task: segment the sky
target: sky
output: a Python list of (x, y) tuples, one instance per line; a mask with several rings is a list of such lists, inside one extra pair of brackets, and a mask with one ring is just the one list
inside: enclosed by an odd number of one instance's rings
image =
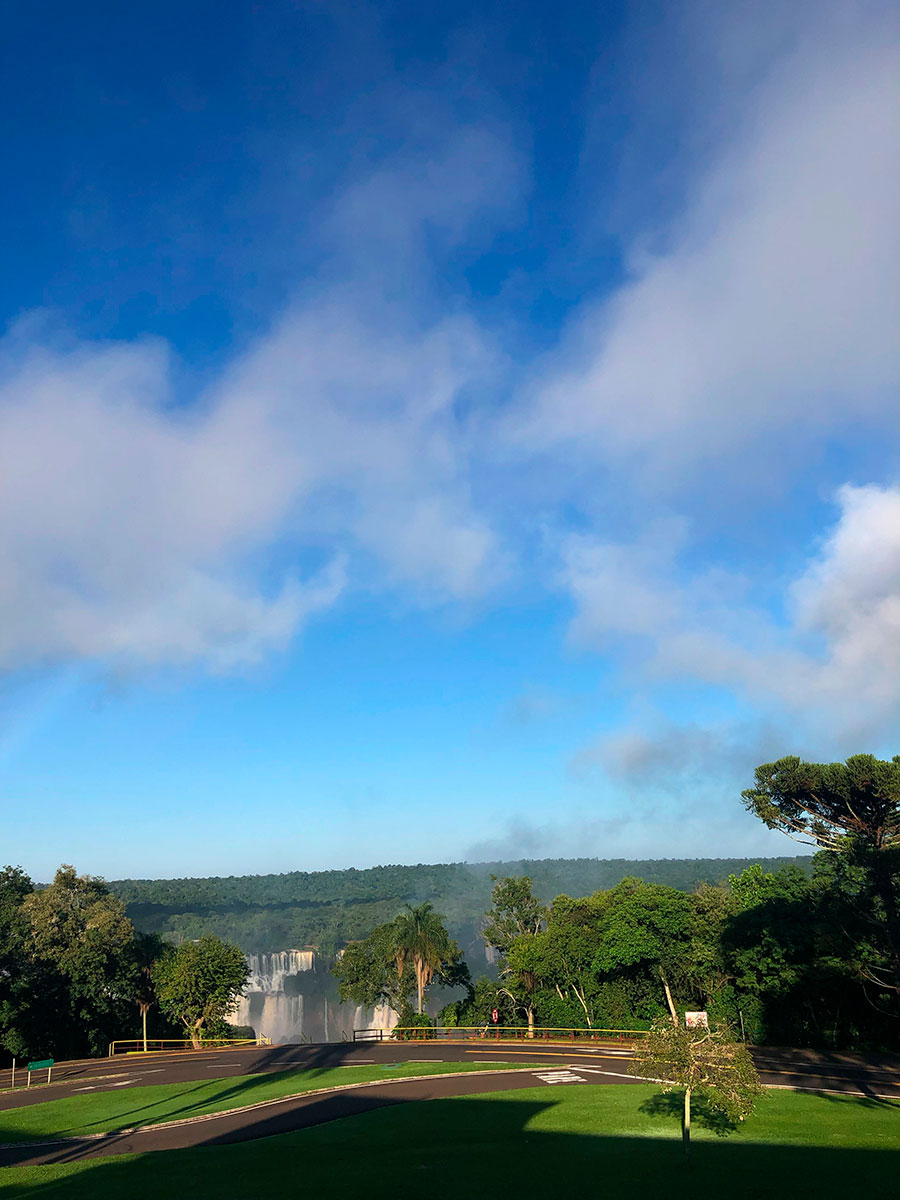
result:
[(900, 754), (900, 13), (882, 0), (700, 0), (427, 5), (334, 0), (78, 6), (42, 0), (1, 14), (4, 188), (0, 189), (0, 856), (45, 881), (61, 861), (109, 878), (248, 873), (495, 858), (745, 856), (803, 851), (744, 812), (740, 797), (758, 764), (789, 754), (830, 761), (858, 752)]

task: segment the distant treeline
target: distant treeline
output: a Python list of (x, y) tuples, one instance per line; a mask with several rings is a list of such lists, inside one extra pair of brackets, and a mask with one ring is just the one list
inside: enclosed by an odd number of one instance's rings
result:
[(112, 881), (109, 889), (126, 903), (128, 915), (138, 929), (192, 939), (209, 932), (237, 942), (248, 953), (316, 945), (327, 954), (351, 941), (365, 937), (377, 926), (394, 918), (400, 906), (431, 901), (467, 954), (482, 957), (481, 921), (490, 904), (491, 876), (530, 875), (536, 896), (547, 903), (559, 895), (582, 896), (613, 887), (628, 876), (690, 892), (702, 883), (717, 884), (757, 862), (768, 872), (793, 864), (808, 870), (810, 856), (765, 858), (623, 860), (619, 859), (562, 859), (522, 860), (475, 864), (393, 865), (362, 869), (223, 877)]

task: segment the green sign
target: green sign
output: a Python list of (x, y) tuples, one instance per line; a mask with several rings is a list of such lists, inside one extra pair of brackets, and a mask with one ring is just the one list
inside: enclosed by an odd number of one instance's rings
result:
[(28, 1063), (26, 1068), (28, 1071), (53, 1068), (55, 1060), (51, 1058), (44, 1060), (36, 1061)]

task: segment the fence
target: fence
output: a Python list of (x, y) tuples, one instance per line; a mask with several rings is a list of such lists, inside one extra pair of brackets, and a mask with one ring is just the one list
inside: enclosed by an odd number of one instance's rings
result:
[(108, 1054), (110, 1058), (120, 1054), (135, 1054), (201, 1050), (205, 1051), (241, 1047), (271, 1045), (271, 1038), (262, 1036), (257, 1038), (230, 1039), (224, 1038), (202, 1039), (200, 1047), (194, 1047), (191, 1042), (183, 1039), (147, 1039), (145, 1048), (144, 1039), (120, 1039), (110, 1043)]
[(538, 1041), (559, 1042), (629, 1043), (646, 1035), (646, 1030), (599, 1029), (536, 1027), (530, 1032), (526, 1027), (490, 1026), (476, 1027), (396, 1027), (390, 1030), (376, 1029), (353, 1030), (353, 1041), (379, 1041), (392, 1040), (415, 1041), (489, 1041), (512, 1042)]

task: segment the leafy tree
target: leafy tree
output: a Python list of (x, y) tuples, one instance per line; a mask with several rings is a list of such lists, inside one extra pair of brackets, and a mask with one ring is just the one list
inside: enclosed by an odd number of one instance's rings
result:
[(641, 966), (655, 971), (661, 983), (672, 1022), (677, 1023), (672, 987), (675, 980), (687, 976), (690, 966), (692, 911), (689, 897), (673, 889), (629, 878), (606, 894), (606, 903), (600, 919), (601, 944), (594, 959), (594, 967), (602, 975), (609, 975), (628, 967)]
[[(581, 1024), (582, 1019), (589, 1029), (594, 1024), (594, 1003), (600, 982), (593, 963), (601, 946), (600, 920), (604, 901), (596, 896), (576, 900), (564, 895), (556, 897), (549, 911), (547, 928), (534, 936), (532, 962), (541, 984), (554, 990), (564, 1010), (572, 1000), (575, 1010), (581, 1009), (581, 1020), (577, 1016), (563, 1019), (562, 1024)], [(552, 1024), (560, 1024), (558, 1017)]]
[(491, 895), (492, 908), (486, 915), (483, 936), (487, 944), (494, 947), (500, 954), (505, 955), (516, 938), (536, 935), (545, 927), (549, 909), (534, 896), (532, 879), (528, 876), (499, 878), (492, 874), (493, 887)]
[(636, 1046), (629, 1070), (640, 1077), (660, 1080), (663, 1093), (683, 1089), (682, 1136), (685, 1159), (690, 1156), (691, 1103), (693, 1095), (702, 1096), (710, 1107), (722, 1113), (731, 1121), (743, 1120), (752, 1111), (756, 1098), (763, 1092), (757, 1073), (746, 1046), (732, 1039), (727, 1027), (716, 1029), (688, 1028), (668, 1020), (659, 1020)]
[(250, 975), (246, 961), (239, 947), (226, 943), (215, 937), (207, 935), (194, 942), (183, 943), (173, 953), (158, 960), (152, 970), (152, 977), (160, 1007), (173, 1019), (182, 1022), (196, 1049), (201, 1045), (204, 1027), (220, 1023), (233, 1011)]
[(900, 755), (887, 762), (864, 753), (848, 758), (845, 763), (811, 764), (792, 755), (756, 768), (755, 786), (741, 793), (746, 806), (768, 826), (809, 844), (847, 855), (865, 869), (871, 882), (873, 895), (880, 904), (887, 952), (885, 970), (873, 972), (874, 982), (887, 983), (900, 994), (900, 903), (898, 899), (898, 876), (900, 872)]
[(516, 1011), (516, 1006), (508, 991), (501, 983), (482, 975), (470, 989), (468, 995), (462, 999), (452, 1002), (443, 1008), (438, 1015), (439, 1023), (444, 1026), (482, 1027), (486, 1030), (493, 1026), (492, 1013), (496, 1008), (502, 1024), (508, 1026), (520, 1023)]
[(404, 961), (399, 971), (394, 922), (388, 922), (377, 927), (368, 937), (350, 944), (343, 950), (331, 970), (337, 981), (340, 1000), (371, 1008), (385, 1004), (399, 1015), (406, 1008), (415, 985), (411, 964)]
[(88, 875), (79, 876), (71, 865), (62, 865), (49, 886), (27, 895), (22, 902), (22, 912), (28, 923), (28, 948), (37, 969), (51, 969), (59, 978), (54, 982), (58, 1005), (51, 1041), (56, 1052), (70, 1053), (86, 1043), (92, 1053), (101, 1053), (125, 1022), (128, 1003), (133, 995), (137, 970), (131, 953), (135, 934), (122, 901), (112, 895), (102, 879)]
[(408, 1019), (410, 994), (415, 990), (417, 997), (416, 1016), (423, 1015), (425, 992), (432, 982), (472, 989), (469, 973), (458, 945), (450, 937), (439, 916), (429, 902), (414, 908), (409, 905), (394, 920), (378, 926), (368, 937), (347, 946), (332, 969), (341, 999), (371, 1008), (386, 1003), (401, 1017), (401, 1023)]
[(51, 990), (41, 985), (40, 972), (31, 958), (29, 933), (30, 927), (22, 906), (25, 899), (33, 890), (32, 881), (20, 867), (7, 866), (0, 871), (0, 1045), (12, 1055), (23, 1056), (34, 1040), (35, 1001)]
[(540, 983), (542, 968), (545, 964), (545, 948), (536, 944), (536, 938), (546, 926), (548, 910), (533, 894), (531, 878), (527, 876), (500, 878), (493, 876), (492, 907), (486, 914), (482, 938), (500, 953), (500, 974), (507, 995), (512, 1003), (523, 1010), (527, 1020), (529, 1037), (534, 1037), (535, 995)]

